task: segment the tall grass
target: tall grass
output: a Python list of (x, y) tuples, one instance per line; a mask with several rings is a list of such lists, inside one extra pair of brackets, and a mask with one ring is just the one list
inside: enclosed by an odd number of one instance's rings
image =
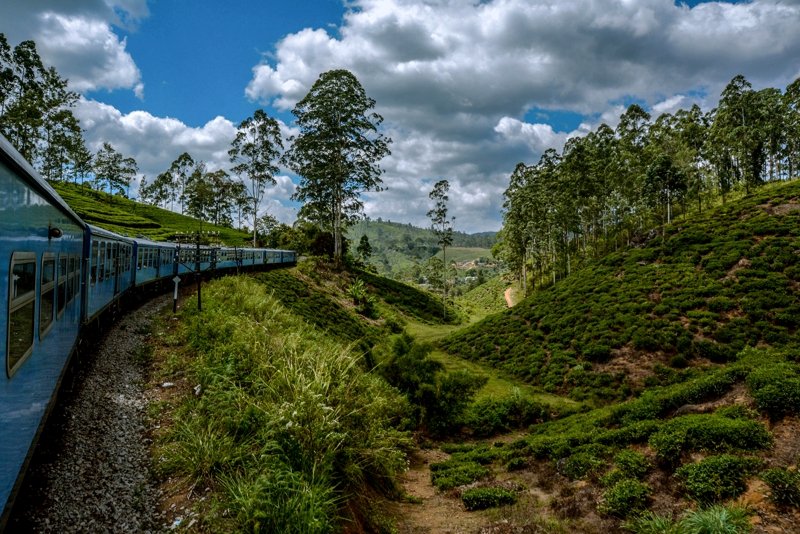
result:
[(341, 520), (341, 510), (358, 510), (361, 496), (394, 491), (394, 476), (405, 467), (409, 437), (392, 426), (404, 416), (405, 405), (398, 393), (379, 378), (364, 371), (355, 352), (320, 333), (286, 311), (269, 293), (268, 287), (252, 279), (228, 277), (208, 284), (203, 313), (189, 308), (184, 313), (183, 339), (193, 356), (187, 373), (200, 386), (201, 396), (188, 398), (175, 415), (178, 422), (160, 451), (165, 471), (184, 476), (194, 485), (202, 484), (213, 489), (219, 512), (210, 528), (268, 532), (330, 532)]

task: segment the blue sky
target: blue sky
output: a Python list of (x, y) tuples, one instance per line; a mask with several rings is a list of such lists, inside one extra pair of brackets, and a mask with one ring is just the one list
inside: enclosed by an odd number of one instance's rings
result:
[[(736, 74), (743, 74), (756, 87), (784, 87), (800, 75), (800, 0), (755, 0), (740, 3), (655, 0), (317, 0), (303, 2), (191, 0), (0, 0), (0, 29), (13, 45), (25, 39), (34, 39), (44, 60), (58, 69), (82, 96), (75, 111), (93, 151), (106, 141), (139, 164), (140, 178), (156, 176), (184, 150), (213, 169), (230, 167), (226, 154), (238, 123), (259, 107), (281, 120), (284, 136), (292, 135), (292, 108), (323, 71), (345, 67), (357, 76), (385, 119), (384, 132), (393, 139), (392, 155), (383, 160), (385, 192), (364, 195), (367, 215), (427, 226), (428, 192), (438, 179), (451, 181), (451, 209), (458, 229), (473, 232), (500, 228), (502, 199), (511, 172), (518, 162), (535, 163), (546, 148), (560, 149), (570, 136), (583, 135), (604, 121), (613, 127), (629, 102), (641, 103), (655, 116), (697, 103), (706, 110), (714, 107), (722, 89)], [(270, 189), (262, 207), (286, 222), (293, 222), (298, 206), (289, 200), (298, 178), (282, 168), (275, 187)]]
[(91, 98), (98, 98), (125, 112), (143, 108), (156, 115), (175, 117), (190, 125), (200, 126), (219, 114), (238, 122), (251, 115), (258, 106), (246, 98), (243, 90), (252, 76), (251, 68), (273, 50), (276, 43), (285, 35), (309, 27), (327, 28), (340, 22), (345, 8), (339, 0), (317, 0), (297, 2), (246, 0), (229, 0), (222, 2), (199, 2), (195, 0), (161, 0), (148, 4), (150, 15), (131, 29), (117, 32), (127, 40), (127, 49), (141, 70), (146, 89), (144, 98), (140, 100), (130, 91), (97, 91), (86, 94)]

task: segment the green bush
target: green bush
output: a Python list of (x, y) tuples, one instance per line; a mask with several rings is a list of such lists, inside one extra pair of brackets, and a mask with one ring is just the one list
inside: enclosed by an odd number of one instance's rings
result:
[(682, 482), (688, 496), (701, 503), (711, 503), (738, 496), (745, 491), (747, 478), (756, 471), (761, 464), (760, 460), (753, 458), (746, 458), (730, 455), (720, 455), (707, 458), (697, 463), (682, 466), (676, 471), (676, 475)]
[(636, 451), (626, 449), (616, 454), (614, 461), (617, 469), (627, 477), (625, 478), (640, 479), (651, 469), (652, 465), (645, 455)]
[(649, 444), (656, 452), (658, 459), (664, 463), (671, 464), (678, 461), (682, 453), (697, 450), (724, 451), (736, 449), (745, 450), (758, 450), (771, 445), (771, 435), (761, 423), (748, 419), (732, 419), (714, 414), (698, 414), (678, 417), (665, 423), (660, 430), (650, 436)]
[(598, 511), (603, 514), (624, 518), (641, 511), (647, 507), (650, 489), (648, 485), (636, 480), (629, 479), (625, 479), (616, 483), (602, 494), (600, 502), (598, 506)]
[(517, 503), (517, 495), (513, 492), (503, 488), (490, 487), (484, 488), (476, 488), (464, 491), (461, 496), (466, 509), (470, 511), (480, 510)]
[(606, 464), (605, 462), (592, 452), (578, 452), (558, 462), (558, 469), (560, 473), (573, 480), (583, 478), (589, 474), (597, 471)]
[(483, 478), (489, 475), (490, 471), (476, 462), (459, 462), (451, 464), (446, 467), (441, 467), (440, 464), (431, 464), (431, 481), (434, 486), (443, 491), (474, 482)]
[(800, 378), (797, 366), (789, 363), (779, 363), (756, 369), (749, 374), (746, 381), (758, 408), (768, 414), (774, 421), (786, 415), (800, 412)]
[(759, 476), (766, 482), (770, 489), (770, 499), (777, 504), (787, 506), (800, 507), (800, 473), (782, 468), (775, 468), (764, 471)]
[(516, 429), (525, 427), (544, 420), (548, 417), (548, 410), (546, 406), (540, 404), (521, 394), (519, 390), (515, 389), (511, 396), (500, 399), (496, 399), (488, 397), (480, 400), (471, 405), (465, 415), (465, 425), (477, 436), (486, 437)]

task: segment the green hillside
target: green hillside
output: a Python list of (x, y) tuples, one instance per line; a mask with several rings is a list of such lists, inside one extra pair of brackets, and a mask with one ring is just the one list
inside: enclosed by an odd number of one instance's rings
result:
[[(347, 235), (353, 250), (357, 247), (362, 236), (366, 235), (372, 248), (372, 255), (369, 262), (383, 275), (406, 281), (415, 281), (420, 275), (420, 271), (428, 260), (435, 255), (442, 256), (434, 233), (429, 229), (425, 229), (406, 224), (377, 220), (359, 221), (349, 229)], [(491, 258), (490, 248), (495, 244), (496, 232), (488, 232), (473, 234), (454, 232), (452, 247), (448, 249), (448, 260), (463, 262), (473, 261), (482, 258)], [(494, 272), (494, 267), (486, 267)]]
[(230, 246), (245, 246), (252, 241), (252, 235), (232, 228), (217, 226), (177, 213), (157, 207), (101, 192), (79, 185), (66, 182), (51, 182), (52, 186), (74, 211), (86, 222), (117, 233), (133, 237), (142, 236), (156, 241), (173, 240), (176, 234), (194, 233), (200, 230), (204, 232), (218, 232), (218, 236), (213, 239)]
[(671, 380), (701, 365), (730, 361), (746, 346), (782, 346), (794, 342), (800, 318), (800, 228), (800, 183), (791, 183), (767, 188), (748, 198), (668, 226), (665, 236), (651, 239), (645, 246), (608, 255), (552, 287), (539, 291), (517, 306), (449, 337), (444, 343), (445, 350), (462, 357), (493, 364), (533, 384), (577, 398), (590, 396), (608, 400), (623, 398), (657, 380)]
[[(533, 532), (632, 532), (637, 533), (766, 532), (796, 529), (800, 494), (798, 432), (800, 428), (800, 348), (800, 182), (767, 186), (749, 197), (673, 224), (642, 247), (607, 255), (553, 286), (539, 291), (513, 308), (452, 333), (439, 345), (452, 358), (461, 357), (505, 371), (534, 386), (592, 404), (596, 407), (530, 426), (527, 434), (493, 448), (479, 443), (444, 447), (452, 454), (448, 460), (430, 465), (432, 481), (441, 490), (479, 480), (481, 499), (506, 499), (517, 504), (494, 514), (512, 527)], [(460, 493), (468, 507), (475, 490)]]

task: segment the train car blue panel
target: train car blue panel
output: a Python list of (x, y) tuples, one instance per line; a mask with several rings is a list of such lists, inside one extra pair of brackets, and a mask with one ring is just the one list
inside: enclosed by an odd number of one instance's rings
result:
[(2, 336), (0, 347), (0, 479), (0, 526), (9, 511), (7, 504), (23, 469), (79, 333), (80, 307), (81, 254), (84, 224), (4, 139), (0, 135), (0, 259), (7, 275), (0, 284), (0, 329)]
[(163, 278), (173, 276), (173, 268), (175, 251), (177, 246), (171, 243), (157, 242), (141, 239), (134, 239), (136, 252), (135, 275), (135, 285), (138, 287)]
[(84, 250), (87, 255), (88, 268), (85, 276), (86, 298), (85, 320), (90, 321), (97, 317), (101, 312), (118, 299), (125, 290), (131, 287), (133, 279), (132, 262), (125, 259), (133, 257), (133, 240), (88, 224), (85, 240)]

